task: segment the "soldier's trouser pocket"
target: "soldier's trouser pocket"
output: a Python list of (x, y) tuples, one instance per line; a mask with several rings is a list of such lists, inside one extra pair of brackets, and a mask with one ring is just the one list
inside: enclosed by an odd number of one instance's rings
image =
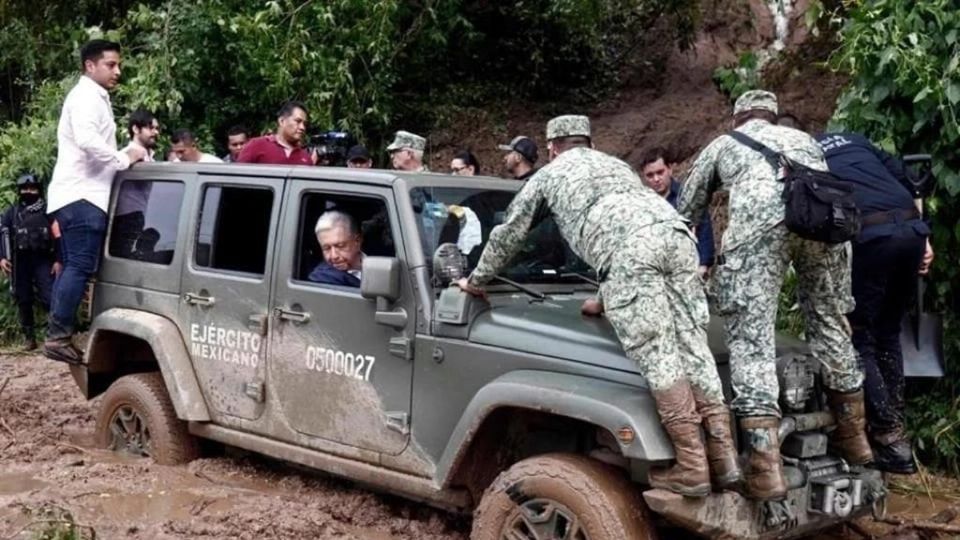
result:
[(744, 307), (740, 273), (743, 263), (742, 259), (735, 253), (726, 253), (721, 260), (722, 264), (716, 266), (708, 288), (708, 295), (710, 302), (717, 314), (725, 316), (740, 312)]

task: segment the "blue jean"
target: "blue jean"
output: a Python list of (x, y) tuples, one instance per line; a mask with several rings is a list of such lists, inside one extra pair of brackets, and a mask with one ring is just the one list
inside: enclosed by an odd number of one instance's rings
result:
[(101, 254), (107, 225), (107, 216), (105, 212), (86, 200), (80, 200), (58, 209), (53, 216), (59, 224), (61, 235), (61, 251), (63, 266), (63, 271), (54, 283), (47, 334), (48, 339), (54, 339), (68, 337), (74, 334), (77, 310), (82, 300), (87, 281), (96, 271)]

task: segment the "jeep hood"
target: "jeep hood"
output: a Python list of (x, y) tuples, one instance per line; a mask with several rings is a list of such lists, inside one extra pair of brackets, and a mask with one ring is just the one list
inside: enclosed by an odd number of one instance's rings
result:
[[(470, 331), (469, 340), (474, 343), (582, 362), (624, 371), (638, 372), (635, 364), (626, 357), (611, 325), (604, 317), (597, 318), (584, 316), (579, 312), (584, 296), (551, 297), (540, 302), (526, 297), (491, 298), (492, 307), (476, 317)], [(729, 355), (724, 343), (722, 318), (714, 316), (711, 320), (708, 335), (711, 350), (719, 364), (727, 364)], [(798, 340), (777, 335), (778, 354), (806, 352), (806, 345)]]

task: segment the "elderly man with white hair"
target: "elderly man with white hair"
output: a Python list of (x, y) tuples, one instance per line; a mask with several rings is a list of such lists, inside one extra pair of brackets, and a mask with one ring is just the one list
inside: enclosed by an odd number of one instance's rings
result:
[(359, 287), (361, 282), (361, 268), (364, 255), (361, 250), (362, 236), (357, 222), (348, 214), (335, 210), (328, 210), (321, 215), (317, 222), (314, 230), (325, 260), (313, 269), (307, 278), (310, 282), (351, 287)]

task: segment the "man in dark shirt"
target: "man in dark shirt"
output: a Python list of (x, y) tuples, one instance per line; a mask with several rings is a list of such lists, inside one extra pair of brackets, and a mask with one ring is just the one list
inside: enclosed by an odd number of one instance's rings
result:
[[(681, 188), (681, 184), (673, 178), (672, 171), (665, 156), (666, 152), (662, 149), (656, 148), (647, 152), (641, 161), (642, 177), (646, 185), (665, 198), (675, 209)], [(713, 232), (709, 214), (705, 212), (696, 227), (697, 244), (699, 259), (699, 274), (703, 277), (714, 264), (715, 252)]]
[(362, 262), (364, 256), (361, 250), (362, 236), (357, 221), (347, 214), (336, 210), (330, 210), (323, 213), (318, 220), (314, 230), (325, 261), (316, 266), (309, 275), (307, 280), (318, 283), (351, 287), (360, 287)]
[(278, 128), (276, 133), (255, 138), (249, 141), (243, 148), (236, 161), (240, 163), (258, 163), (288, 165), (314, 165), (314, 159), (303, 146), (307, 123), (307, 112), (305, 107), (301, 102), (291, 101), (284, 104), (278, 113)]
[(521, 135), (511, 140), (510, 144), (502, 144), (498, 145), (498, 149), (508, 152), (504, 156), (503, 161), (504, 167), (510, 175), (512, 177), (518, 180), (524, 181), (530, 178), (537, 170), (535, 166), (538, 159), (538, 148), (535, 142), (528, 137)]
[(922, 219), (909, 188), (903, 165), (900, 160), (879, 149), (863, 136), (855, 133), (827, 133), (818, 137), (831, 173), (854, 185), (854, 197), (861, 212), (863, 227), (859, 236), (852, 244), (852, 292), (857, 307), (848, 316), (852, 329), (852, 340), (861, 358), (865, 373), (865, 391), (870, 436), (878, 469), (896, 473), (912, 473), (916, 471), (910, 443), (904, 432), (904, 387), (903, 362), (899, 336), (903, 317), (912, 300), (918, 271), (925, 274), (933, 257), (928, 240), (930, 230)]

